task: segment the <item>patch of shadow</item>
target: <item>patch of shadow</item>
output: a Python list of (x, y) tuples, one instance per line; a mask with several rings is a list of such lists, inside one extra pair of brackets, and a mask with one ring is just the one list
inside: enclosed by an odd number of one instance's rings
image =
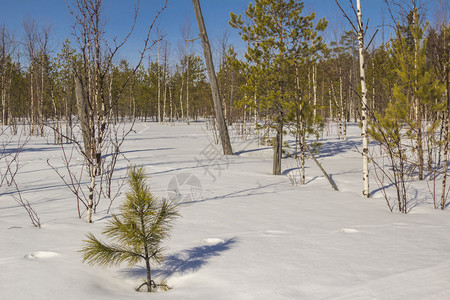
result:
[[(199, 246), (189, 249), (187, 249), (166, 257), (163, 263), (159, 267), (152, 270), (152, 277), (158, 277), (162, 279), (166, 279), (174, 274), (182, 274), (197, 271), (206, 264), (211, 257), (220, 256), (222, 252), (230, 249), (232, 245), (237, 242), (235, 238), (232, 238), (216, 244)], [(127, 276), (141, 278), (146, 276), (146, 268), (142, 267), (133, 267), (135, 268), (126, 269), (120, 272), (126, 273)]]
[(292, 168), (290, 168), (282, 171), (282, 175), (285, 175), (286, 176), (291, 172), (298, 170), (300, 170), (300, 168), (296, 167)]
[(243, 151), (239, 151), (233, 152), (235, 153), (233, 154), (238, 156), (242, 154), (247, 153), (262, 151), (266, 150), (273, 149), (273, 147), (262, 147), (264, 148), (249, 149), (241, 150)]
[(256, 187), (241, 190), (218, 196), (212, 197), (194, 201), (187, 201), (182, 203), (180, 203), (185, 205), (198, 203), (210, 201), (214, 201), (223, 199), (241, 197), (245, 196), (260, 195), (272, 193), (271, 194), (275, 193), (275, 191), (261, 191), (265, 188), (267, 188), (273, 186), (279, 186), (280, 182), (264, 185), (257, 184), (259, 185)]

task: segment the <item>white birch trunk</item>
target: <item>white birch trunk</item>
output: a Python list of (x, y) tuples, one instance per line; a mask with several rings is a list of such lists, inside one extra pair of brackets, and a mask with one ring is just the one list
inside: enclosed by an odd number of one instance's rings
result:
[(367, 114), (367, 91), (365, 79), (365, 73), (364, 52), (363, 54), (364, 46), (364, 37), (362, 17), (361, 6), (360, 0), (357, 0), (358, 31), (358, 39), (359, 57), (360, 73), (361, 85), (362, 101), (361, 112), (362, 130), (363, 148), (362, 152), (363, 164), (363, 196), (367, 198), (370, 196), (369, 189), (369, 180), (368, 157), (368, 153)]
[(158, 53), (157, 70), (158, 88), (157, 103), (157, 107), (158, 113), (157, 120), (160, 124), (161, 122), (161, 98), (161, 85), (160, 80), (161, 82), (160, 75), (160, 43), (158, 40)]
[(181, 80), (180, 97), (180, 104), (181, 116), (181, 120), (184, 120), (184, 116), (183, 103), (183, 97), (182, 99), (184, 86), (183, 72), (181, 72)]
[[(420, 99), (417, 97), (418, 83), (418, 62), (419, 42), (415, 34), (414, 43), (414, 77), (415, 85), (414, 83), (415, 88), (414, 99), (415, 110), (414, 111), (415, 115), (415, 119), (417, 123), (417, 131), (416, 144), (418, 159), (419, 176), (419, 180), (423, 180), (424, 176), (423, 174), (424, 164), (424, 158), (422, 140), (422, 116)], [(414, 30), (415, 30), (417, 19), (416, 21), (417, 14), (415, 5), (415, 1), (413, 1), (413, 26)]]

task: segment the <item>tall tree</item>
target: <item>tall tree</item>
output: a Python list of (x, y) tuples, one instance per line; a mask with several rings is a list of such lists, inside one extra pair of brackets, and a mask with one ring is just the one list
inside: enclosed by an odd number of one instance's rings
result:
[[(117, 157), (120, 146), (127, 134), (121, 137), (122, 142), (117, 141), (118, 137), (108, 133), (112, 132), (111, 116), (114, 109), (118, 106), (121, 94), (139, 68), (146, 52), (160, 40), (150, 41), (150, 33), (158, 17), (167, 6), (167, 0), (150, 24), (138, 62), (135, 67), (130, 69), (128, 75), (119, 88), (117, 94), (112, 95), (113, 99), (108, 99), (107, 89), (108, 83), (107, 77), (110, 73), (115, 56), (119, 50), (127, 41), (133, 31), (137, 16), (138, 7), (136, 7), (131, 29), (121, 42), (114, 41), (112, 48), (108, 46), (105, 36), (105, 25), (102, 13), (103, 0), (74, 0), (73, 4), (69, 9), (75, 20), (74, 33), (80, 53), (79, 62), (73, 66), (75, 74), (75, 92), (77, 100), (77, 109), (83, 138), (83, 142), (77, 144), (87, 163), (87, 167), (90, 179), (87, 207), (87, 221), (92, 223), (92, 216), (97, 203), (94, 198), (96, 189), (98, 176), (106, 173), (110, 177), (115, 169), (109, 169), (108, 172), (104, 172), (105, 165), (103, 161), (104, 151), (111, 151), (112, 157)], [(115, 163), (105, 166), (114, 168)], [(109, 147), (105, 145), (109, 142)]]
[(243, 21), (242, 15), (230, 14), (231, 19), (229, 23), (233, 27), (238, 29), (242, 39), (249, 43), (245, 56), (250, 65), (251, 75), (248, 80), (247, 90), (250, 95), (256, 95), (259, 100), (259, 108), (265, 112), (270, 121), (267, 125), (274, 129), (276, 133), (274, 143), (273, 166), (273, 175), (281, 175), (281, 164), (284, 127), (288, 119), (288, 112), (293, 105), (301, 106), (301, 94), (295, 92), (295, 85), (290, 77), (292, 64), (296, 64), (296, 69), (292, 70), (296, 73), (298, 63), (308, 60), (317, 47), (317, 32), (323, 30), (326, 26), (326, 21), (322, 19), (314, 26), (313, 21), (315, 17), (314, 13), (308, 16), (303, 16), (302, 12), (304, 7), (303, 2), (292, 0), (278, 0), (274, 1), (264, 0), (256, 0), (250, 3), (245, 13), (248, 22)]
[(216, 117), (216, 122), (218, 129), (224, 155), (232, 155), (233, 153), (229, 136), (228, 130), (223, 111), (222, 103), (220, 99), (220, 94), (216, 76), (213, 63), (211, 50), (210, 48), (208, 36), (206, 30), (200, 5), (198, 0), (192, 0), (193, 4), (199, 29), (199, 33), (202, 43), (206, 65), (210, 82)]
[(364, 50), (364, 28), (362, 19), (361, 2), (360, 0), (357, 0), (358, 33), (359, 64), (360, 66), (361, 92), (362, 109), (361, 110), (362, 132), (363, 146), (362, 152), (363, 162), (363, 194), (367, 199), (370, 195), (369, 188), (369, 179), (368, 156), (369, 152), (368, 145), (368, 135), (367, 131), (368, 127), (367, 112), (368, 108), (367, 103), (367, 97), (366, 78), (365, 73)]

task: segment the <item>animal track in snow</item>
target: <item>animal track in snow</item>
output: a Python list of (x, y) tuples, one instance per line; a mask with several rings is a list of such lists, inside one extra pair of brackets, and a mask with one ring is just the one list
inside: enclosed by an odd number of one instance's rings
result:
[(31, 253), (24, 256), (27, 259), (42, 259), (51, 258), (59, 256), (59, 254), (55, 252), (47, 251), (38, 251)]

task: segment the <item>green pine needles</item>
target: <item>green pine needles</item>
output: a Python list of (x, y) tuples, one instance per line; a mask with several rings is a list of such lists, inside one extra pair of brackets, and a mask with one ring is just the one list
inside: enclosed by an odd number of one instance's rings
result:
[(85, 245), (81, 251), (83, 261), (91, 265), (109, 266), (118, 265), (125, 261), (131, 267), (145, 260), (147, 273), (146, 281), (135, 290), (139, 291), (143, 286), (147, 286), (147, 292), (154, 292), (158, 287), (163, 290), (170, 289), (164, 281), (157, 285), (152, 279), (151, 274), (150, 262), (153, 261), (159, 264), (164, 258), (162, 254), (163, 250), (162, 241), (168, 237), (174, 219), (179, 215), (177, 211), (176, 206), (167, 200), (159, 200), (152, 195), (149, 188), (146, 183), (146, 176), (143, 168), (132, 167), (129, 171), (129, 180), (130, 189), (126, 194), (126, 198), (120, 209), (120, 215), (113, 214), (111, 219), (105, 229), (102, 233), (108, 238), (115, 241), (111, 244), (107, 244), (100, 241), (90, 232), (87, 236), (87, 240), (84, 240)]

